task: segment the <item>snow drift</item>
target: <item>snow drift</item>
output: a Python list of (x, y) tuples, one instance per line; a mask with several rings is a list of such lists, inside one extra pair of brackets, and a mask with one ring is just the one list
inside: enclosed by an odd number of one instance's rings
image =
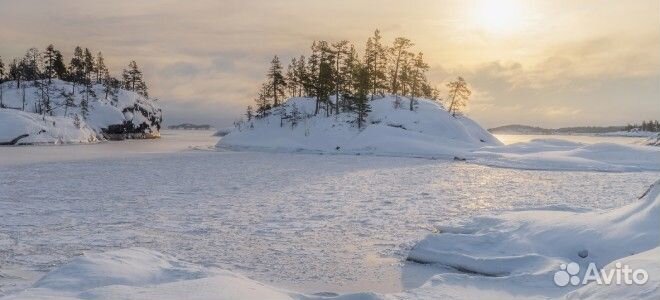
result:
[[(609, 211), (580, 213), (563, 211), (542, 211), (512, 212), (496, 217), (477, 218), (459, 227), (439, 227), (440, 233), (429, 235), (411, 250), (408, 259), (416, 262), (441, 265), (455, 269), (461, 273), (439, 275), (418, 291), (418, 295), (424, 294), (423, 290), (446, 291), (446, 295), (462, 298), (466, 296), (484, 298), (513, 298), (517, 297), (534, 298), (561, 297), (574, 290), (568, 297), (599, 299), (608, 296), (624, 299), (642, 298), (657, 299), (660, 295), (660, 281), (654, 271), (660, 269), (660, 261), (651, 258), (657, 253), (660, 241), (660, 179), (637, 201)], [(652, 279), (646, 286), (626, 286), (606, 287), (594, 285), (558, 287), (554, 284), (553, 277), (560, 265), (575, 262), (579, 265), (582, 275), (592, 261), (600, 268), (621, 259), (634, 262), (649, 271)]]
[[(290, 152), (309, 152), (351, 154), (370, 154), (404, 156), (445, 157), (463, 156), (467, 151), (490, 145), (502, 145), (499, 141), (475, 122), (464, 116), (453, 117), (439, 103), (429, 100), (419, 99), (417, 108), (414, 112), (405, 108), (394, 108), (395, 96), (387, 96), (370, 102), (371, 111), (368, 116), (365, 128), (359, 130), (354, 122), (355, 116), (349, 112), (327, 117), (323, 114), (313, 115), (315, 103), (313, 98), (293, 98), (284, 103), (281, 108), (272, 109), (269, 116), (244, 124), (221, 139), (217, 146), (221, 148)], [(288, 120), (281, 120), (280, 114), (291, 115), (294, 109), (303, 117), (295, 124)], [(403, 103), (407, 103), (408, 99), (400, 96)]]
[[(89, 96), (89, 113), (85, 120), (81, 109), (81, 103), (83, 99), (82, 87), (77, 85), (74, 92), (72, 84), (61, 80), (53, 79), (47, 89), (38, 87), (40, 83), (44, 87), (48, 81), (26, 81), (21, 83), (21, 88), (17, 87), (16, 82), (10, 81), (0, 84), (2, 91), (2, 104), (0, 120), (4, 126), (0, 126), (0, 143), (7, 143), (21, 135), (27, 134), (31, 137), (19, 139), (18, 144), (37, 143), (82, 143), (91, 142), (101, 139), (143, 138), (158, 137), (162, 118), (161, 111), (152, 100), (143, 97), (134, 92), (120, 89), (116, 90), (116, 97), (109, 95), (107, 99), (102, 85), (96, 84), (91, 88), (95, 96)], [(40, 114), (35, 113), (37, 107), (46, 94), (50, 100), (52, 109), (52, 118), (49, 113), (45, 118)], [(69, 126), (77, 116), (82, 126)], [(64, 106), (68, 96), (72, 97), (72, 105)], [(89, 130), (94, 134), (90, 137)], [(32, 136), (40, 132), (39, 136)]]
[(556, 139), (535, 139), (526, 143), (518, 143), (504, 146), (486, 147), (473, 152), (474, 158), (473, 162), (491, 166), (513, 168), (543, 170), (597, 171), (660, 171), (660, 148), (637, 145), (625, 145), (610, 143), (584, 144)]
[(96, 254), (85, 254), (54, 270), (35, 283), (32, 287), (18, 294), (10, 295), (7, 299), (205, 299), (292, 299), (287, 294), (236, 274), (226, 271), (198, 266), (183, 262), (173, 257), (157, 252), (141, 248), (131, 248)]

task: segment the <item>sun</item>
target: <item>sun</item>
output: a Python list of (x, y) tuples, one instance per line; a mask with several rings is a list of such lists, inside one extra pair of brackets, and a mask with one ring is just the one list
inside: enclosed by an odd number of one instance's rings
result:
[(524, 17), (523, 6), (521, 2), (514, 0), (500, 0), (496, 1), (490, 0), (484, 0), (476, 3), (473, 12), (473, 20), (478, 27), (490, 33), (511, 33), (522, 29)]

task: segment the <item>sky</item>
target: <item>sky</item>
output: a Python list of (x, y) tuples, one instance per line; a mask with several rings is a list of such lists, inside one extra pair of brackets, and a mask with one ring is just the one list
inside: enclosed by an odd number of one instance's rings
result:
[(149, 0), (78, 1), (74, 0), (0, 0), (0, 55), (5, 61), (22, 55), (30, 47), (44, 48), (52, 42), (68, 58), (76, 45), (103, 52), (112, 73), (117, 76), (130, 60), (136, 60), (143, 70), (152, 96), (158, 98), (167, 124), (186, 122), (210, 124), (217, 127), (224, 127), (241, 117), (247, 105), (251, 105), (272, 57), (275, 53), (286, 63), (291, 57), (307, 54), (313, 40), (351, 40), (362, 53), (366, 39), (378, 28), (388, 44), (397, 36), (409, 37), (415, 44), (414, 50), (423, 52), (431, 68), (428, 76), (433, 85), (445, 92), (444, 85), (457, 76), (464, 76), (473, 91), (467, 114), (485, 127), (516, 124), (550, 127), (593, 125), (616, 125), (660, 118), (660, 0), (601, 1), (519, 1), (515, 0), (483, 1), (301, 0), (260, 1), (252, 0), (197, 0), (193, 1)]

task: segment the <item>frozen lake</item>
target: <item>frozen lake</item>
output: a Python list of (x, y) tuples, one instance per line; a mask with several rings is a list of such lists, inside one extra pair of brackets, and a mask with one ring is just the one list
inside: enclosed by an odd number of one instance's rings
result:
[(41, 274), (85, 251), (99, 251), (136, 246), (157, 250), (191, 262), (233, 270), (258, 280), (304, 292), (334, 291), (339, 292), (371, 290), (390, 293), (419, 285), (431, 274), (443, 270), (402, 262), (410, 245), (435, 229), (433, 225), (454, 223), (476, 215), (506, 210), (546, 207), (589, 208), (611, 208), (631, 201), (660, 175), (652, 172), (626, 173), (532, 171), (494, 168), (457, 162), (407, 158), (210, 151), (219, 138), (211, 137), (209, 132), (165, 132), (160, 140), (134, 141), (75, 146), (13, 147), (0, 148), (0, 294), (27, 286)]
[(507, 145), (515, 143), (528, 142), (534, 139), (560, 139), (587, 144), (591, 144), (603, 142), (622, 144), (633, 144), (645, 141), (648, 138), (642, 137), (629, 137), (607, 136), (585, 135), (522, 135), (500, 134), (495, 134), (496, 137), (502, 142)]

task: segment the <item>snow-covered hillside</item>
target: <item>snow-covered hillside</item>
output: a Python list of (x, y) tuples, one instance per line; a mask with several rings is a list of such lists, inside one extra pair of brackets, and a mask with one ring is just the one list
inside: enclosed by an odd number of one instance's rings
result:
[[(272, 109), (270, 115), (243, 124), (223, 138), (218, 144), (220, 148), (291, 152), (307, 152), (365, 154), (436, 157), (447, 157), (462, 156), (467, 151), (486, 146), (502, 145), (498, 140), (472, 120), (463, 116), (452, 117), (439, 103), (419, 98), (417, 110), (413, 111), (408, 110), (405, 105), (401, 108), (394, 108), (394, 95), (370, 101), (372, 111), (368, 114), (367, 123), (363, 129), (358, 129), (354, 122), (355, 116), (349, 113), (343, 113), (327, 117), (321, 114), (313, 116), (315, 101), (310, 98), (292, 98), (279, 108)], [(294, 110), (299, 113), (300, 119), (293, 122), (289, 119), (281, 120), (280, 114), (295, 115)], [(408, 98), (401, 97), (402, 103), (408, 103)]]
[[(160, 124), (162, 120), (161, 111), (152, 100), (147, 99), (134, 92), (120, 89), (114, 91), (115, 95), (106, 95), (103, 85), (97, 84), (92, 87), (93, 95), (88, 96), (88, 114), (84, 116), (83, 108), (84, 90), (79, 84), (74, 88), (70, 82), (53, 79), (51, 84), (45, 87), (47, 80), (41, 80), (41, 85), (37, 82), (22, 82), (19, 89), (15, 81), (10, 81), (0, 84), (2, 91), (2, 104), (0, 110), (0, 143), (32, 144), (37, 143), (86, 143), (108, 138), (116, 139), (129, 138), (144, 138), (159, 137)], [(46, 98), (50, 99), (51, 113), (41, 114), (36, 113), (42, 102)], [(14, 141), (17, 137), (28, 134), (28, 136)]]

